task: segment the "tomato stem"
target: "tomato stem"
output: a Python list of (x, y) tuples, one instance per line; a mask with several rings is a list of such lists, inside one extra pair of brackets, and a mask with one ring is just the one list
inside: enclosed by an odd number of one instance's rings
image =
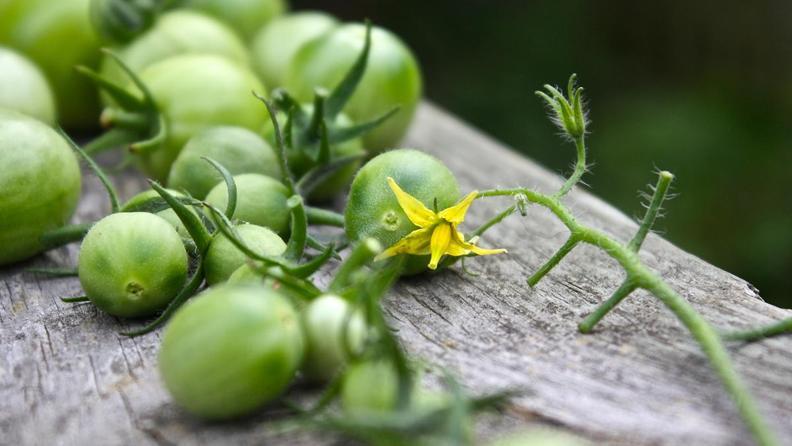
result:
[(333, 211), (309, 206), (306, 206), (305, 210), (306, 212), (309, 224), (314, 225), (321, 225), (338, 227), (343, 228), (345, 225), (345, 220), (344, 215)]
[(90, 299), (86, 296), (76, 296), (78, 297), (74, 297), (60, 298), (61, 301), (65, 303), (77, 303), (90, 302)]
[[(624, 269), (634, 286), (651, 292), (669, 308), (695, 338), (737, 406), (745, 422), (760, 445), (776, 445), (774, 437), (767, 427), (750, 394), (737, 374), (720, 338), (710, 324), (699, 315), (688, 302), (667, 285), (664, 281), (641, 262), (631, 245), (618, 242), (598, 230), (578, 223), (568, 208), (561, 203), (560, 197), (547, 195), (525, 188), (497, 189), (480, 192), (478, 198), (522, 195), (526, 200), (545, 207), (551, 211), (570, 231), (570, 240), (578, 240), (600, 248), (618, 262)], [(611, 298), (616, 304), (629, 294), (629, 286), (625, 286)], [(604, 308), (601, 313), (605, 313), (611, 308)], [(672, 177), (668, 177), (666, 180), (670, 183)], [(569, 240), (565, 246), (571, 245)], [(632, 246), (639, 246), (635, 242)]]
[(581, 240), (572, 234), (557, 252), (531, 276), (527, 280), (529, 286), (533, 287), (563, 259), (567, 255), (575, 248), (580, 241)]
[(653, 196), (642, 221), (636, 234), (627, 246), (637, 252), (640, 248), (646, 236), (653, 226), (665, 200), (671, 183), (674, 177), (670, 172), (662, 171), (658, 175), (658, 180), (656, 185), (653, 189)]
[(792, 333), (792, 317), (781, 321), (760, 327), (743, 331), (730, 332), (723, 334), (723, 339), (731, 341), (740, 341), (751, 342), (779, 335)]
[(294, 195), (286, 201), (291, 213), (291, 233), (286, 250), (283, 255), (286, 260), (293, 262), (299, 262), (304, 253), (307, 240), (308, 220), (301, 195)]
[(383, 250), (380, 244), (376, 239), (368, 238), (355, 245), (346, 261), (336, 271), (333, 279), (328, 287), (329, 292), (337, 293), (352, 284), (352, 275), (374, 258), (378, 254)]
[(79, 274), (76, 268), (49, 267), (35, 267), (26, 269), (25, 272), (29, 273), (46, 275), (54, 277), (75, 277)]
[(53, 249), (75, 242), (82, 240), (93, 225), (94, 221), (89, 223), (82, 223), (64, 226), (47, 232), (42, 235), (40, 240), (45, 250)]
[(591, 333), (594, 327), (602, 318), (635, 290), (636, 286), (633, 282), (628, 280), (623, 283), (613, 294), (612, 296), (597, 308), (579, 324), (579, 332), (586, 334)]

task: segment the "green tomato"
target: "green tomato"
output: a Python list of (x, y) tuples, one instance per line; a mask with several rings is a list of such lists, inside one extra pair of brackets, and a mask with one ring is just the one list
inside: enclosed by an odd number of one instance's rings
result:
[[(407, 217), (387, 183), (387, 178), (392, 176), (401, 188), (425, 204), (429, 209), (433, 209), (436, 201), (439, 211), (455, 204), (460, 197), (458, 184), (453, 174), (441, 161), (423, 152), (410, 149), (400, 149), (381, 154), (372, 159), (359, 170), (352, 184), (345, 212), (345, 223), (347, 236), (351, 240), (363, 240), (369, 237), (375, 238), (385, 247), (389, 247), (417, 228)], [(404, 274), (415, 274), (426, 270), (429, 260), (429, 256), (409, 256)]]
[[(353, 363), (348, 366), (344, 373), (341, 390), (341, 403), (345, 412), (352, 417), (386, 413), (395, 410), (398, 400), (398, 375), (394, 364), (386, 359), (377, 359)], [(443, 393), (427, 390), (419, 385), (420, 375), (414, 377), (413, 388), (411, 392), (411, 409), (416, 410), (431, 410), (439, 408), (448, 402), (448, 396)]]
[(581, 439), (565, 432), (548, 429), (534, 429), (506, 436), (488, 444), (491, 446), (586, 446), (588, 443)]
[[(142, 204), (155, 198), (161, 197), (156, 191), (151, 189), (142, 192), (129, 199), (120, 209), (121, 212), (142, 212), (147, 210), (139, 208)], [(173, 209), (169, 208), (156, 212), (156, 215), (162, 218), (172, 226), (182, 238), (191, 238), (189, 232)], [(168, 189), (169, 193), (176, 197), (181, 198), (186, 196), (178, 191)], [(197, 214), (194, 208), (190, 207), (193, 212)]]
[[(372, 31), (370, 56), (365, 73), (356, 91), (344, 110), (355, 122), (365, 122), (385, 113), (398, 105), (400, 111), (364, 137), (366, 150), (377, 151), (395, 146), (404, 136), (410, 124), (422, 94), (422, 83), (420, 69), (414, 56), (399, 38), (387, 30), (375, 27)], [(349, 24), (338, 28), (325, 36), (305, 44), (294, 57), (287, 77), (286, 88), (302, 102), (311, 101), (316, 87), (332, 89), (341, 81), (361, 52), (365, 39), (365, 26), (357, 24)]]
[(41, 121), (14, 111), (0, 109), (0, 167), (0, 222), (0, 266), (29, 258), (43, 250), (39, 238), (46, 232), (66, 224), (73, 213), (81, 193), (81, 177), (78, 162), (71, 148), (62, 136)]
[[(344, 299), (335, 295), (324, 295), (315, 299), (303, 310), (302, 315), (303, 328), (306, 340), (306, 353), (302, 371), (306, 377), (313, 381), (330, 381), (345, 365), (348, 359), (347, 352), (359, 353), (363, 346), (366, 334), (366, 324), (361, 312), (356, 310)], [(346, 338), (347, 344), (343, 344)]]
[(114, 316), (129, 317), (140, 317), (152, 315), (166, 307), (185, 285), (188, 269), (188, 258), (180, 236), (170, 224), (156, 215), (144, 212), (126, 212), (109, 215), (95, 224), (84, 238), (81, 246), (78, 263), (79, 278), (87, 297), (99, 308)]
[(293, 380), (302, 358), (303, 340), (297, 313), (285, 297), (264, 287), (244, 284), (211, 288), (188, 302), (175, 314), (165, 330), (159, 354), (159, 369), (166, 387), (177, 403), (191, 413), (208, 419), (225, 419), (247, 414), (278, 397)]
[(225, 58), (214, 55), (198, 55), (194, 54), (169, 58), (148, 67), (140, 73), (140, 78), (150, 90), (164, 118), (167, 128), (167, 138), (158, 146), (141, 156), (141, 166), (146, 174), (159, 181), (165, 181), (172, 164), (188, 140), (205, 129), (222, 125), (238, 126), (258, 132), (263, 131), (269, 122), (269, 117), (264, 106), (252, 96), (251, 91), (263, 92), (264, 88), (249, 69)]
[(259, 274), (247, 263), (245, 263), (234, 271), (229, 277), (226, 282), (229, 284), (264, 284), (268, 279)]
[[(137, 73), (153, 64), (174, 56), (189, 54), (214, 54), (244, 65), (250, 62), (247, 48), (237, 35), (224, 24), (206, 15), (188, 10), (175, 10), (164, 14), (157, 20), (155, 25), (116, 53), (130, 69)], [(110, 57), (104, 57), (101, 66), (101, 74), (114, 82), (122, 85), (126, 82), (127, 76), (121, 67)], [(102, 94), (104, 104), (113, 104), (108, 95)]]
[[(280, 182), (270, 177), (259, 174), (241, 174), (233, 177), (237, 188), (237, 204), (232, 218), (268, 228), (282, 235), (289, 234), (290, 211), (287, 202), (289, 195), (288, 189)], [(227, 187), (224, 180), (215, 186), (206, 197), (205, 201), (223, 210), (227, 206)]]
[(304, 44), (325, 34), (338, 26), (337, 20), (329, 14), (317, 11), (303, 11), (276, 18), (260, 30), (253, 39), (251, 48), (253, 64), (257, 72), (267, 86), (272, 89), (284, 86), (288, 69), (295, 54)]
[(298, 291), (285, 286), (280, 282), (270, 277), (264, 277), (251, 267), (251, 263), (247, 262), (232, 273), (226, 282), (228, 284), (255, 284), (262, 285), (291, 299), (292, 303), (298, 305), (305, 300), (305, 296)]
[[(212, 240), (204, 260), (204, 267), (207, 283), (214, 285), (228, 280), (232, 273), (246, 263), (248, 257), (223, 235), (219, 234)], [(277, 234), (266, 228), (250, 224), (241, 224), (234, 227), (243, 242), (255, 252), (261, 255), (278, 256), (284, 253), (286, 249), (286, 244)]]
[(373, 412), (386, 412), (391, 410), (396, 406), (398, 388), (397, 373), (395, 368), (391, 362), (386, 360), (371, 360), (350, 364), (345, 371), (342, 384), (341, 403), (344, 411), (353, 416), (363, 415)]
[(54, 99), (46, 78), (36, 65), (22, 55), (4, 47), (0, 47), (0, 108), (17, 111), (33, 117), (51, 126), (56, 124), (56, 113)]
[[(360, 165), (359, 160), (349, 164), (332, 175), (318, 185), (312, 192), (308, 198), (315, 202), (325, 202), (330, 201), (347, 188)], [(298, 180), (309, 171), (317, 162), (305, 151), (292, 150), (287, 152), (288, 168)], [(365, 153), (362, 143), (362, 139), (358, 138), (332, 145), (330, 149), (331, 160), (349, 156), (361, 155)], [(339, 114), (334, 124), (345, 127), (353, 125), (353, 121), (344, 114)], [(271, 126), (265, 133), (265, 137), (273, 147), (277, 146), (274, 130)], [(313, 104), (303, 105), (303, 108), (309, 116), (313, 113)], [(279, 122), (285, 122), (285, 115), (281, 121), (279, 115)], [(318, 150), (318, 147), (312, 147), (312, 150)]]
[(186, 191), (195, 198), (202, 199), (223, 179), (218, 171), (201, 157), (209, 157), (220, 163), (234, 175), (248, 173), (257, 173), (279, 179), (281, 173), (276, 154), (270, 145), (257, 134), (245, 128), (224, 126), (209, 128), (197, 134), (188, 141), (171, 167), (168, 182), (169, 187)]
[(99, 59), (99, 42), (89, 20), (89, 0), (4, 0), (0, 6), (0, 43), (14, 48), (32, 60), (45, 74), (56, 97), (59, 122), (63, 127), (78, 129), (91, 129), (96, 127), (99, 108), (96, 90), (92, 83), (74, 70), (75, 65), (95, 66)]
[(282, 14), (289, 8), (286, 0), (187, 0), (185, 6), (202, 11), (226, 23), (248, 42), (260, 28), (276, 17)]

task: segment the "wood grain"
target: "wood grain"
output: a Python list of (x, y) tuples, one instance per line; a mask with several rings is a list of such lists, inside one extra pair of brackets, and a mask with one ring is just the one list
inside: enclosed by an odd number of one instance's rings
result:
[[(608, 256), (588, 246), (579, 247), (533, 290), (524, 280), (565, 241), (565, 229), (547, 212), (532, 206), (527, 217), (513, 217), (486, 235), (483, 245), (509, 248), (509, 254), (470, 261), (468, 267), (480, 273), (476, 278), (455, 269), (432, 276), (401, 281), (389, 295), (385, 308), (409, 352), (457, 371), (465, 384), (475, 393), (514, 387), (523, 391), (505, 414), (483, 417), (479, 431), (486, 438), (527, 425), (549, 424), (581, 434), (599, 443), (648, 445), (661, 444), (733, 445), (751, 444), (750, 436), (695, 343), (676, 320), (655, 298), (638, 292), (604, 320), (593, 335), (580, 335), (575, 325), (618, 286), (623, 274)], [(104, 315), (89, 304), (63, 304), (57, 297), (81, 294), (77, 279), (47, 279), (23, 272), (27, 266), (75, 265), (77, 249), (73, 245), (0, 273), (0, 444), (107, 444), (277, 444), (304, 445), (345, 443), (334, 438), (307, 432), (275, 434), (265, 422), (279, 417), (279, 408), (271, 408), (242, 421), (220, 424), (205, 424), (181, 412), (170, 400), (157, 376), (156, 361), (160, 332), (131, 340), (116, 334), (132, 323)], [(405, 144), (434, 154), (448, 164), (465, 190), (520, 185), (550, 191), (562, 184), (558, 176), (507, 149), (435, 107), (425, 103)], [(640, 256), (718, 328), (741, 328), (790, 316), (790, 312), (765, 304), (752, 285), (679, 249), (656, 235), (649, 235)], [(783, 444), (792, 444), (792, 337), (786, 337), (730, 348), (734, 361)], [(576, 189), (567, 200), (582, 220), (627, 241), (637, 227), (629, 218), (588, 193)], [(88, 178), (76, 221), (87, 221), (109, 210), (96, 179)], [(478, 201), (468, 217), (475, 225), (509, 204), (506, 200)], [(127, 173), (116, 179), (126, 198), (142, 188), (142, 179)]]

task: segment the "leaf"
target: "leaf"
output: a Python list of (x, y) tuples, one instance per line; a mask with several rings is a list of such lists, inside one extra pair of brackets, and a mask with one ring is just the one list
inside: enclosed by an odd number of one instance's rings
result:
[(292, 262), (299, 262), (303, 255), (305, 249), (308, 229), (308, 223), (303, 200), (300, 195), (294, 195), (287, 200), (287, 206), (290, 210), (291, 218), (291, 235), (284, 253), (284, 258)]
[(345, 76), (331, 93), (327, 100), (325, 110), (325, 115), (328, 119), (332, 120), (338, 116), (354, 93), (366, 70), (371, 44), (371, 22), (367, 20), (365, 24), (366, 29), (365, 34), (365, 40), (363, 48), (357, 59)]
[(93, 173), (99, 178), (107, 193), (111, 204), (111, 209), (112, 213), (118, 212), (120, 208), (119, 200), (117, 191), (104, 172), (86, 152), (77, 144), (73, 141), (63, 129), (59, 127), (58, 131), (72, 148), (75, 151), (80, 155), (87, 164)]
[(221, 175), (227, 187), (227, 205), (225, 211), (225, 215), (230, 219), (232, 219), (235, 211), (236, 210), (238, 194), (236, 183), (230, 171), (221, 164), (215, 160), (205, 156), (200, 157), (213, 166)]
[(380, 125), (399, 111), (401, 107), (397, 106), (387, 112), (376, 118), (367, 122), (353, 126), (342, 128), (331, 128), (329, 132), (329, 142), (332, 144), (336, 144), (357, 138), (364, 135)]
[(337, 158), (323, 165), (316, 166), (310, 170), (300, 179), (296, 185), (297, 190), (303, 196), (309, 196), (318, 186), (344, 168), (362, 159), (365, 155), (361, 154), (359, 155), (354, 155)]
[(200, 253), (206, 252), (213, 238), (206, 229), (198, 216), (190, 209), (185, 206), (180, 200), (175, 197), (153, 180), (148, 180), (151, 186), (168, 204), (174, 211), (186, 228), (197, 247)]

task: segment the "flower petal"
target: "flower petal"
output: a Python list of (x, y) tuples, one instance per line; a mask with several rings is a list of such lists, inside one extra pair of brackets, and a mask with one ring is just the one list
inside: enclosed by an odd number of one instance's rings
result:
[(421, 228), (412, 232), (384, 251), (374, 258), (376, 262), (396, 255), (403, 254), (426, 255), (430, 252), (429, 247), (431, 242), (432, 228)]
[(481, 248), (475, 245), (466, 243), (466, 247), (470, 249), (471, 252), (481, 256), (485, 255), (489, 255), (505, 253), (508, 251), (505, 249), (487, 249)]
[(431, 238), (431, 258), (428, 267), (434, 271), (437, 267), (439, 262), (444, 255), (451, 241), (452, 228), (450, 224), (444, 223), (440, 223), (434, 227)]
[(479, 191), (473, 191), (457, 204), (440, 212), (439, 217), (450, 223), (458, 224), (463, 222), (468, 209), (477, 196)]
[(431, 225), (437, 220), (437, 215), (425, 206), (421, 201), (402, 190), (393, 178), (388, 177), (387, 180), (390, 187), (395, 195), (400, 206), (413, 224), (423, 228)]
[(464, 235), (456, 229), (456, 225), (452, 225), (451, 240), (446, 251), (447, 254), (456, 257), (469, 255), (470, 251), (466, 246), (464, 239)]
[(465, 242), (464, 236), (461, 232), (457, 231), (455, 226), (455, 233), (451, 244), (458, 244), (463, 249), (467, 250), (467, 253), (465, 255), (472, 253), (479, 255), (490, 255), (503, 253), (508, 252), (504, 249), (486, 249), (476, 246), (476, 241), (478, 238), (477, 236), (470, 240), (473, 242)]

